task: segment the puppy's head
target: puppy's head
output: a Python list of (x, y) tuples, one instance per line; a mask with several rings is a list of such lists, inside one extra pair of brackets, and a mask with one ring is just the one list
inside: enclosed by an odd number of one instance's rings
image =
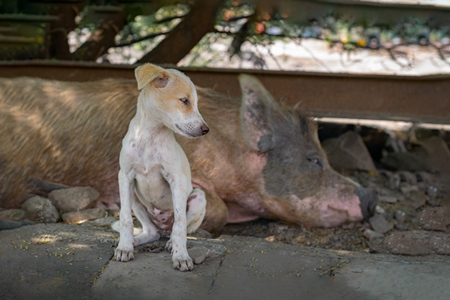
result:
[(210, 131), (198, 110), (198, 99), (195, 87), (191, 80), (185, 75), (177, 70), (171, 69), (164, 69), (152, 64), (146, 64), (136, 68), (135, 75), (140, 93), (139, 100), (142, 104), (141, 108), (147, 110), (149, 114), (156, 118), (173, 131), (186, 137), (198, 137), (204, 135)]

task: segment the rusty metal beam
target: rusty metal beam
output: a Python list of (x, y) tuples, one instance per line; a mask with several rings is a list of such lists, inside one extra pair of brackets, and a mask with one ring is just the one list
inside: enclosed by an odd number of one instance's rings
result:
[[(315, 117), (331, 117), (377, 119), (450, 124), (450, 75), (416, 76), (394, 76), (342, 74), (331, 74), (304, 72), (288, 72), (222, 69), (194, 68), (178, 68), (189, 76), (197, 86), (214, 88), (223, 93), (238, 97), (240, 92), (237, 76), (241, 73), (250, 73), (258, 77), (275, 98), (280, 100), (289, 105), (296, 105), (299, 101), (304, 110)], [(39, 61), (25, 62), (18, 62), (0, 62), (0, 77), (30, 76), (69, 81), (89, 81), (104, 78), (134, 78), (134, 65), (112, 65), (88, 63), (58, 62)]]

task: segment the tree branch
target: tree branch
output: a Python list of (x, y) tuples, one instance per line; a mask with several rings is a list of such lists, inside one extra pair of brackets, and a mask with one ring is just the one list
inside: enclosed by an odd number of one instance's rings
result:
[(78, 3), (61, 3), (57, 5), (50, 6), (52, 10), (50, 14), (58, 16), (58, 20), (50, 22), (50, 37), (49, 54), (51, 58), (66, 60), (70, 60), (72, 58), (72, 54), (70, 52), (68, 43), (67, 34), (71, 31), (76, 27), (75, 18), (82, 9), (85, 4), (82, 2)]
[(95, 30), (87, 41), (76, 50), (73, 54), (73, 60), (94, 61), (101, 56), (107, 53), (108, 49), (115, 46), (115, 37), (118, 32), (123, 28), (124, 25), (123, 10), (118, 11), (106, 12), (102, 13), (102, 18), (100, 26)]
[(136, 43), (141, 42), (145, 40), (157, 37), (162, 35), (166, 35), (171, 31), (166, 31), (168, 32), (161, 32), (147, 35), (143, 37), (138, 38), (128, 42), (124, 42), (116, 45), (113, 47), (123, 47), (130, 46)]
[(187, 55), (190, 51), (203, 37), (206, 34), (213, 31), (215, 22), (216, 15), (223, 2), (220, 0), (197, 0), (192, 7), (191, 10), (175, 28), (168, 34), (166, 38), (162, 41), (150, 52), (144, 55), (138, 62), (139, 63), (150, 62), (159, 64), (163, 63), (174, 64), (178, 63), (181, 59)]

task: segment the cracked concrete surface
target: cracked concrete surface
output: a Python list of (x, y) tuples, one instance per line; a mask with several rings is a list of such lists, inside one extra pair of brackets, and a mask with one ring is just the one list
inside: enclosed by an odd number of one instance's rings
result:
[(190, 239), (187, 247), (206, 247), (209, 251), (209, 256), (191, 272), (180, 272), (173, 269), (170, 254), (165, 251), (153, 253), (136, 249), (135, 260), (125, 263), (112, 260), (114, 244), (118, 235), (109, 229), (87, 225), (48, 224), (44, 225), (34, 225), (0, 232), (0, 299), (35, 299), (43, 297), (47, 299), (122, 299), (126, 297), (136, 299), (283, 299), (450, 299), (450, 257), (438, 255), (417, 257), (387, 255), (340, 251), (334, 251), (281, 244), (276, 244), (253, 238), (223, 236), (219, 239)]

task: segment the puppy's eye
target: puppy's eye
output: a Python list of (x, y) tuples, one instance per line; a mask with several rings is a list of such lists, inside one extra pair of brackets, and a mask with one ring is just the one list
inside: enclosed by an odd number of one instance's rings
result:
[(189, 105), (190, 103), (190, 101), (186, 98), (180, 98), (180, 101), (184, 103), (182, 104)]

